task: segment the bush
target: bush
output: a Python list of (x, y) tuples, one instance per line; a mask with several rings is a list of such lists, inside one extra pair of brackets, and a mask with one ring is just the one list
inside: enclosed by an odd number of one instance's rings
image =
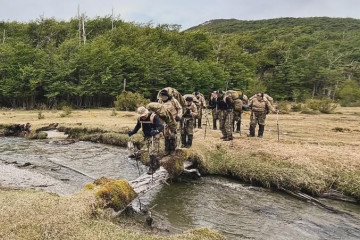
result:
[(42, 111), (39, 111), (38, 113), (38, 117), (39, 121), (40, 119), (44, 119), (45, 117), (42, 113)]
[(282, 101), (278, 102), (277, 108), (279, 111), (279, 113), (284, 114), (288, 114), (290, 111), (290, 103), (286, 101)]
[(72, 112), (72, 107), (68, 106), (64, 106), (62, 107), (63, 113), (60, 114), (60, 117), (64, 117), (69, 116)]
[(116, 111), (116, 109), (112, 109), (112, 111), (110, 115), (111, 116), (117, 116), (118, 114)]
[(304, 104), (302, 103), (293, 103), (291, 106), (291, 110), (295, 112), (299, 112), (303, 110), (304, 108)]
[(144, 106), (150, 102), (150, 101), (144, 98), (141, 94), (137, 93), (128, 92), (124, 92), (117, 96), (117, 100), (114, 102), (116, 110), (134, 111), (137, 107), (142, 106)]
[(360, 106), (360, 89), (359, 85), (356, 81), (348, 80), (350, 81), (346, 81), (341, 87), (339, 92), (338, 93), (338, 97), (340, 98), (340, 102), (342, 106), (346, 106), (351, 107)]
[(307, 108), (315, 111), (319, 111), (319, 112), (328, 114), (333, 112), (337, 107), (337, 104), (335, 103), (330, 99), (310, 99), (306, 101), (306, 106)]

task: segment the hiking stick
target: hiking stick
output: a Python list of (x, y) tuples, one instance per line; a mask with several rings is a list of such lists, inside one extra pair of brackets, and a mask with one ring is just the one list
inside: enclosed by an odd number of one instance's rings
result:
[(278, 143), (280, 141), (279, 136), (280, 135), (279, 132), (279, 126), (278, 115), (279, 111), (277, 109), (277, 131)]

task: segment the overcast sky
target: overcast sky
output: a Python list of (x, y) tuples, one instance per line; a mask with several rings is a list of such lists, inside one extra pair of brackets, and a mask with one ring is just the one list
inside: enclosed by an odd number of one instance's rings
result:
[(0, 0), (0, 20), (6, 20), (27, 21), (34, 20), (43, 14), (46, 18), (53, 17), (59, 20), (67, 20), (76, 16), (77, 10), (79, 4), (81, 12), (85, 12), (87, 16), (92, 17), (110, 15), (113, 8), (115, 15), (119, 15), (122, 20), (133, 22), (144, 23), (152, 22), (156, 24), (162, 23), (177, 24), (181, 25), (183, 30), (202, 23), (209, 20), (222, 18), (226, 19), (233, 18), (244, 20), (250, 20), (265, 19), (283, 17), (307, 17), (314, 16), (345, 17), (360, 18), (360, 0)]

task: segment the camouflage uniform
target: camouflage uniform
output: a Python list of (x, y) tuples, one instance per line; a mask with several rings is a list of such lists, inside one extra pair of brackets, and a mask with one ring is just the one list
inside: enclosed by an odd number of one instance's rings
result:
[[(159, 98), (159, 103), (163, 104), (163, 105), (171, 114), (173, 118), (174, 119), (179, 118), (179, 120), (182, 113), (182, 108), (179, 102), (174, 98), (170, 96), (168, 100), (164, 102), (160, 99)], [(169, 127), (165, 127), (164, 131), (165, 143), (165, 150), (166, 154), (169, 154), (176, 150), (176, 146), (177, 141), (176, 138), (176, 132), (172, 132)]]
[(234, 139), (233, 138), (232, 134), (233, 130), (233, 123), (234, 119), (233, 104), (229, 97), (224, 97), (218, 94), (217, 105), (219, 111), (218, 114), (220, 125), (220, 129), (222, 133), (223, 137), (221, 138), (225, 140), (225, 141)]
[(265, 123), (266, 115), (269, 111), (274, 111), (274, 109), (270, 103), (265, 97), (261, 97), (261, 95), (257, 95), (257, 97), (252, 98), (249, 103), (249, 107), (251, 107), (250, 125), (249, 134), (250, 138), (255, 136), (255, 129), (257, 124), (259, 124), (258, 137), (262, 137), (264, 132)]
[(203, 94), (200, 93), (196, 96), (194, 91), (193, 95), (195, 95), (198, 101), (196, 102), (195, 103), (198, 111), (198, 115), (197, 118), (194, 119), (194, 126), (196, 129), (196, 119), (198, 119), (198, 128), (203, 128), (201, 127), (202, 117), (202, 110), (206, 108), (206, 102)]
[(139, 107), (137, 111), (140, 115), (138, 119), (137, 123), (135, 127), (132, 131), (129, 131), (128, 135), (131, 136), (135, 134), (142, 128), (145, 144), (147, 147), (150, 159), (150, 168), (148, 173), (152, 173), (158, 169), (160, 165), (155, 153), (156, 148), (159, 149), (159, 136), (163, 129), (163, 126), (159, 117), (159, 116), (154, 113), (150, 113), (145, 107)]
[(209, 103), (209, 105), (212, 110), (211, 109), (212, 113), (213, 125), (213, 130), (216, 130), (217, 128), (216, 124), (217, 126), (218, 114), (218, 110), (216, 102), (217, 102), (217, 98), (215, 97), (211, 97)]
[(194, 119), (196, 118), (198, 114), (196, 105), (192, 102), (190, 106), (186, 106), (186, 110), (185, 108), (184, 113), (180, 121), (181, 126), (180, 127), (181, 133), (182, 147), (191, 147), (193, 138)]
[(239, 98), (234, 101), (234, 115), (233, 128), (235, 132), (235, 121), (236, 123), (236, 132), (240, 132), (241, 124), (241, 119), (242, 111), (243, 101)]

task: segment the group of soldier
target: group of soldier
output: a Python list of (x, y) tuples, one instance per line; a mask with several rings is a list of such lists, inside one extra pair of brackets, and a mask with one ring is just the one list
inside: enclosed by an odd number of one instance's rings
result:
[(209, 101), (209, 106), (207, 106), (204, 95), (197, 91), (183, 96), (174, 88), (168, 87), (159, 91), (157, 98), (157, 102), (153, 102), (144, 107), (138, 107), (137, 112), (139, 116), (137, 123), (134, 129), (128, 133), (131, 136), (136, 133), (141, 127), (149, 150), (150, 160), (150, 174), (159, 167), (159, 163), (154, 151), (154, 144), (159, 147), (159, 143), (160, 135), (163, 134), (165, 139), (165, 155), (173, 154), (177, 146), (177, 135), (178, 129), (180, 129), (181, 139), (181, 148), (188, 148), (192, 147), (194, 127), (202, 128), (202, 121), (204, 109), (211, 109), (213, 120), (213, 129), (217, 131), (217, 121), (219, 120), (219, 127), (222, 133), (221, 139), (225, 141), (229, 141), (233, 140), (233, 132), (240, 132), (242, 112), (251, 109), (250, 120), (249, 137), (255, 137), (255, 128), (259, 124), (258, 137), (262, 137), (264, 133), (265, 121), (266, 115), (271, 111), (275, 111), (272, 105), (273, 100), (269, 95), (262, 93), (256, 94), (249, 99), (240, 90), (216, 91), (212, 92)]

